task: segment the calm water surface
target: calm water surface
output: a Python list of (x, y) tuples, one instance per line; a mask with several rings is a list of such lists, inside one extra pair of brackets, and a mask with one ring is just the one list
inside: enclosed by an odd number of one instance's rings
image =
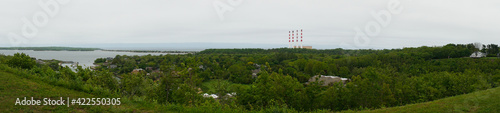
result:
[(34, 57), (38, 59), (49, 60), (53, 59), (65, 61), (69, 61), (78, 62), (80, 66), (86, 67), (93, 66), (93, 63), (95, 59), (100, 58), (114, 57), (117, 55), (125, 55), (130, 56), (137, 55), (141, 56), (150, 54), (153, 55), (178, 54), (176, 53), (142, 53), (124, 52), (120, 52), (102, 51), (98, 50), (94, 51), (43, 51), (23, 50), (0, 50), (0, 54), (9, 55), (13, 55), (16, 53), (25, 53), (29, 55), (30, 57)]

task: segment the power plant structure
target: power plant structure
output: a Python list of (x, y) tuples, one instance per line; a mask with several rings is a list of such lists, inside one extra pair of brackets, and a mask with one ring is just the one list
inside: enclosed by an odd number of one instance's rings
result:
[(312, 49), (312, 46), (303, 46), (303, 31), (301, 28), (300, 33), (300, 44), (299, 41), (299, 30), (295, 30), (289, 31), (289, 47), (287, 48), (299, 48)]

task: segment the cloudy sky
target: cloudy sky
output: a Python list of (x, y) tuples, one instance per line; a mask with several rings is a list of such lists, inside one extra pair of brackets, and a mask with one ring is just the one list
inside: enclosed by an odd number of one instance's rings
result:
[(206, 47), (224, 45), (229, 48), (250, 47), (262, 48), (279, 47), (288, 47), (288, 30), (304, 29), (304, 45), (309, 45), (319, 49), (334, 48), (372, 48), (376, 49), (442, 45), (450, 43), (470, 43), (475, 42), (500, 44), (500, 1), (496, 0), (355, 0), (139, 0), (10, 0), (2, 0), (0, 4), (0, 46), (91, 46), (114, 45), (118, 46), (139, 45), (156, 45), (181, 44)]

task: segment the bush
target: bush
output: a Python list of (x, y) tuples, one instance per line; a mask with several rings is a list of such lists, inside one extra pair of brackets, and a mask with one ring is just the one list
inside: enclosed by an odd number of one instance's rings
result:
[(98, 58), (93, 62), (96, 63), (102, 63), (106, 62), (107, 59), (105, 58)]
[(26, 53), (16, 53), (15, 52), (14, 57), (13, 57), (9, 60), (7, 62), (8, 65), (12, 67), (19, 67), (23, 69), (29, 69), (33, 68), (36, 64), (35, 60), (33, 60), (30, 56), (25, 54)]

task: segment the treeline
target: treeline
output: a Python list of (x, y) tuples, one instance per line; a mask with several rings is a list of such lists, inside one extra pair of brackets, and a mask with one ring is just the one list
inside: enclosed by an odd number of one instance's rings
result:
[[(366, 109), (397, 106), (434, 100), (447, 97), (500, 86), (500, 58), (486, 58), (478, 59), (468, 58), (473, 51), (489, 51), (490, 55), (495, 51), (491, 48), (479, 50), (470, 45), (450, 44), (440, 47), (428, 47), (408, 48), (389, 50), (338, 50), (339, 53), (294, 53), (295, 50), (304, 51), (318, 51), (316, 50), (286, 49), (275, 49), (275, 52), (253, 53), (247, 51), (263, 51), (259, 49), (208, 50), (195, 54), (175, 55), (117, 56), (111, 60), (100, 59), (99, 62), (106, 62), (117, 67), (105, 66), (98, 66), (95, 71), (80, 68), (73, 72), (66, 67), (55, 68), (50, 66), (30, 63), (23, 63), (30, 66), (22, 66), (12, 62), (31, 62), (26, 55), (18, 54), (11, 56), (0, 56), (1, 62), (9, 64), (9, 67), (0, 64), (0, 70), (17, 70), (42, 79), (50, 83), (99, 95), (121, 96), (146, 102), (152, 102), (160, 104), (205, 107), (209, 106), (238, 111), (271, 110), (275, 108), (284, 108), (277, 111), (314, 111), (327, 109), (332, 111)], [(202, 83), (211, 80), (227, 80), (235, 84), (237, 88), (231, 88), (227, 85), (219, 84), (214, 90), (219, 99), (205, 98), (202, 95), (204, 91), (200, 90)], [(315, 75), (332, 75), (352, 79), (344, 85), (340, 83), (327, 86), (321, 86), (321, 81), (305, 83)], [(134, 69), (140, 68), (145, 70), (132, 73)], [(237, 95), (231, 96), (226, 95), (233, 92)], [(252, 76), (252, 72), (258, 72), (256, 76)], [(207, 51), (221, 51), (212, 53)], [(234, 52), (223, 53), (229, 51)]]
[(142, 53), (197, 53), (194, 51), (167, 51), (151, 50), (102, 50), (105, 51), (120, 52), (127, 52)]
[(102, 50), (99, 48), (83, 48), (67, 47), (0, 47), (0, 50), (26, 50), (43, 51), (89, 51)]
[(349, 50), (344, 49), (340, 48), (334, 49), (326, 49), (322, 50), (314, 49), (296, 49), (284, 48), (262, 49), (257, 48), (253, 49), (252, 48), (238, 49), (207, 49), (202, 51), (196, 54), (262, 54), (285, 53), (308, 54), (317, 54), (338, 55), (346, 55), (357, 56), (369, 54), (385, 54), (391, 52), (403, 51), (406, 52), (418, 52), (431, 54), (425, 58), (439, 59), (444, 58), (456, 58), (461, 57), (470, 56), (472, 52), (476, 52), (477, 51), (486, 53), (490, 56), (497, 56), (498, 53), (500, 53), (498, 45), (496, 44), (481, 45), (482, 49), (475, 48), (475, 44), (471, 43), (469, 44), (448, 44), (444, 46), (438, 47), (430, 47), (424, 46), (416, 48), (392, 49), (375, 50), (371, 49)]
[(493, 57), (497, 57), (498, 53), (500, 52), (498, 46), (499, 45), (493, 44), (483, 45), (482, 49), (476, 48), (472, 43), (470, 44), (448, 44), (444, 46), (440, 47), (429, 47), (425, 46), (416, 48), (405, 48), (404, 47), (403, 52), (410, 53), (416, 53), (416, 54), (420, 53), (427, 54), (427, 55), (422, 57), (429, 59), (434, 59), (453, 58), (467, 57), (469, 56), (474, 52), (482, 52), (487, 54), (488, 56)]
[[(347, 50), (339, 48), (335, 49), (327, 49), (323, 50), (313, 49), (297, 49), (283, 48), (263, 49), (257, 48), (253, 49), (249, 48), (246, 48), (242, 49), (207, 49), (202, 51), (196, 54), (261, 54), (282, 53), (290, 53), (311, 54), (324, 54), (333, 55), (352, 54), (361, 55), (373, 53), (386, 53), (390, 51), (392, 51), (387, 49), (383, 50), (362, 49), (360, 50)], [(394, 50), (395, 49), (391, 50), (394, 51)]]

